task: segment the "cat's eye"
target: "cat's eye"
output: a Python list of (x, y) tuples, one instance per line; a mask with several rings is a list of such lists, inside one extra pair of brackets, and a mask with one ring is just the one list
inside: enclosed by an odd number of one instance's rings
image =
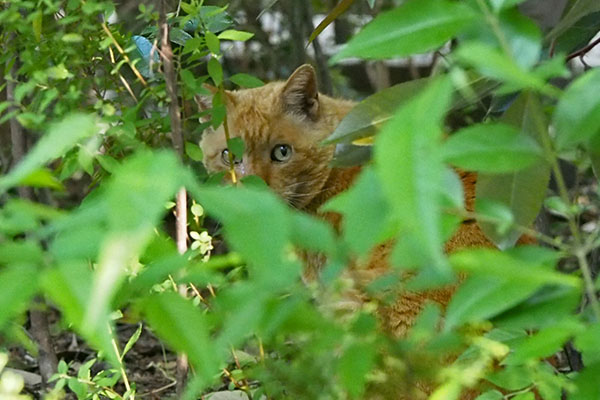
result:
[[(228, 149), (224, 149), (221, 154), (221, 157), (224, 164), (228, 166), (230, 165), (229, 152), (229, 150)], [(238, 164), (241, 163), (241, 160), (235, 158), (235, 156), (233, 156), (234, 162), (234, 164)]]
[(291, 158), (292, 154), (292, 150), (291, 146), (284, 144), (278, 144), (272, 149), (271, 154), (271, 158), (273, 161), (280, 162), (285, 162), (289, 160)]

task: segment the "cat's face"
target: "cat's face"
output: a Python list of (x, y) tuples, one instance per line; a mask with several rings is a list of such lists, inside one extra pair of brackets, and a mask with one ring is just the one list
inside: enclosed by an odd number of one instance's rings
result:
[[(311, 66), (302, 66), (295, 71), (287, 82), (274, 82), (259, 88), (226, 92), (227, 117), (230, 136), (242, 138), (246, 147), (242, 159), (236, 159), (234, 164), (237, 177), (256, 175), (263, 179), (269, 186), (294, 207), (303, 208), (318, 194), (322, 192), (330, 171), (329, 164), (333, 156), (334, 146), (323, 146), (319, 143), (331, 133), (339, 121), (325, 110), (317, 92), (314, 71)], [(204, 154), (203, 162), (209, 172), (229, 171), (229, 159), (223, 126), (215, 130), (205, 131), (200, 144)]]

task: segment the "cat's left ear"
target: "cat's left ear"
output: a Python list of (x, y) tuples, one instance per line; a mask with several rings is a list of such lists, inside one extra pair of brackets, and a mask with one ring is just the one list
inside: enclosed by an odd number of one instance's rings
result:
[(314, 121), (318, 119), (319, 115), (319, 111), (318, 89), (315, 71), (312, 66), (305, 64), (296, 69), (285, 84), (282, 93), (282, 101), (285, 112), (304, 117)]

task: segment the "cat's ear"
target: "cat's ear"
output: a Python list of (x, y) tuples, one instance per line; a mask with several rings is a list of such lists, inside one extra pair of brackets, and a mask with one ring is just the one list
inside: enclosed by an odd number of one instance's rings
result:
[[(209, 84), (203, 83), (203, 88), (209, 91), (212, 94), (198, 94), (194, 96), (194, 100), (198, 108), (198, 112), (204, 112), (203, 117), (199, 118), (201, 122), (207, 122), (211, 120), (210, 114), (206, 112), (213, 108), (213, 97), (219, 92), (218, 88)], [(236, 102), (233, 93), (229, 91), (225, 90), (224, 92), (225, 96), (225, 100), (226, 104), (233, 106)], [(215, 103), (219, 105), (219, 102)]]
[(286, 82), (283, 89), (281, 98), (285, 112), (303, 117), (308, 118), (314, 121), (318, 119), (319, 115), (319, 105), (317, 81), (315, 71), (312, 66), (305, 64), (296, 69)]

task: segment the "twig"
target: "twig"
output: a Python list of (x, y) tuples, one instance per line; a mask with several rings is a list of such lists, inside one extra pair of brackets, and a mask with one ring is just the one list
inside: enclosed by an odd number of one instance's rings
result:
[(131, 388), (123, 363), (123, 359), (118, 347), (112, 328), (109, 323), (108, 328), (111, 336), (111, 340), (114, 352), (116, 356), (119, 361), (119, 370), (125, 386), (127, 393), (129, 393), (131, 400), (135, 400), (135, 393), (131, 392)]
[(599, 44), (600, 44), (600, 38), (597, 38), (597, 39), (590, 43), (584, 47), (578, 50), (573, 52), (566, 57), (566, 61), (569, 61), (574, 58), (583, 56), (593, 49), (593, 48)]
[(136, 76), (144, 86), (147, 86), (147, 83), (139, 71), (132, 62), (128, 56), (115, 38), (104, 21), (101, 25), (103, 29), (107, 34), (119, 52), (123, 57), (130, 67)]
[[(333, 91), (333, 87), (332, 82), (327, 65), (327, 62), (325, 56), (322, 51), (318, 36), (312, 42), (313, 47), (315, 54), (315, 61), (317, 65), (317, 71), (319, 76), (319, 80), (322, 91), (327, 95), (331, 95)], [(311, 32), (315, 29), (312, 20), (312, 6), (310, 1), (302, 1), (301, 3), (304, 8), (304, 15), (308, 30)]]
[[(176, 78), (173, 60), (173, 53), (169, 39), (169, 27), (166, 18), (166, 0), (161, 0), (159, 18), (159, 26), (161, 49), (160, 54), (163, 60), (163, 69), (167, 93), (170, 99), (169, 111), (171, 123), (171, 138), (173, 146), (181, 159), (183, 158), (184, 150), (184, 143), (181, 125), (181, 117), (177, 95)], [(176, 202), (176, 242), (179, 253), (182, 254), (187, 251), (187, 196), (185, 188), (181, 188), (177, 193)], [(176, 391), (178, 397), (182, 396), (185, 386), (189, 369), (188, 357), (184, 354), (179, 354), (176, 363), (176, 376), (177, 380)], [(186, 285), (179, 286), (179, 291), (184, 297), (187, 290)]]
[[(54, 349), (51, 336), (50, 334), (45, 301), (41, 298), (37, 297), (34, 305), (29, 314), (31, 326), (31, 333), (39, 347), (39, 367), (42, 378), (42, 385), (45, 387), (52, 376), (56, 373), (58, 362)], [(24, 131), (14, 115), (10, 120), (11, 146), (12, 160), (14, 164), (18, 163), (24, 157), (26, 150), (26, 143)], [(10, 77), (6, 82), (6, 87), (7, 101), (10, 105), (9, 112), (15, 108), (14, 101), (15, 83), (15, 79), (18, 73), (18, 61), (15, 61), (11, 68)], [(17, 188), (19, 196), (24, 199), (34, 201), (34, 195), (32, 189), (28, 187), (21, 186)]]

